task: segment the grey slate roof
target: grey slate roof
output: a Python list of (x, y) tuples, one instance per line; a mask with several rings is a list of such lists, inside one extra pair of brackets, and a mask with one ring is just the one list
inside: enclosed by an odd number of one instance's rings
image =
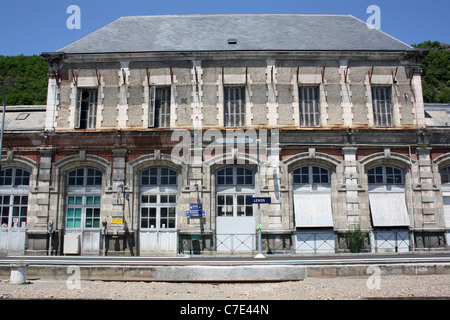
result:
[[(62, 48), (57, 51), (68, 53), (163, 52), (196, 51), (275, 50), (357, 50), (400, 51), (411, 49), (411, 47), (379, 30), (369, 28), (366, 23), (350, 15), (314, 15), (292, 14), (232, 14), (228, 15), (178, 15), (156, 16), (128, 16), (120, 18), (92, 33)], [(229, 37), (237, 40), (237, 44), (228, 44)]]
[(427, 126), (434, 127), (445, 127), (450, 128), (450, 104), (427, 103), (424, 104), (425, 114), (425, 118)]
[[(43, 131), (45, 126), (46, 106), (45, 105), (41, 106), (6, 106), (5, 123), (5, 132), (9, 132), (36, 131)], [(0, 128), (1, 126), (1, 119), (3, 106), (0, 109)]]

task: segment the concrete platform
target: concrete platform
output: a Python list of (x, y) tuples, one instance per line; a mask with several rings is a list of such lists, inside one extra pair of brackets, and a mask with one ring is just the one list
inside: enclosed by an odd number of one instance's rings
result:
[[(310, 277), (334, 277), (357, 276), (370, 276), (372, 272), (368, 265), (344, 265), (322, 266), (274, 265), (217, 266), (96, 266), (37, 265), (28, 267), (27, 274), (28, 279), (66, 280), (75, 276), (82, 280), (117, 281), (152, 281), (175, 282), (258, 282), (281, 281), (298, 281)], [(399, 264), (391, 265), (378, 265), (381, 276), (390, 275), (417, 275), (450, 274), (450, 264)], [(0, 278), (9, 279), (11, 270), (11, 266), (0, 266)]]

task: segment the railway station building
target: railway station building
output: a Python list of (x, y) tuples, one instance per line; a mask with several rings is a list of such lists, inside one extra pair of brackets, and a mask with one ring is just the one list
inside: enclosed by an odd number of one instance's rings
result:
[[(415, 250), (448, 250), (450, 230), (450, 152), (449, 105), (427, 105), (423, 102), (420, 64), (427, 52), (410, 46), (350, 15), (199, 15), (122, 17), (100, 29), (54, 52), (41, 53), (49, 65), (48, 97), (46, 106), (7, 106), (0, 178), (0, 252), (8, 254), (45, 255), (109, 255), (250, 254), (257, 250), (257, 232), (261, 229), (263, 254), (303, 254), (348, 252), (352, 250), (349, 239), (360, 230), (364, 233), (363, 252), (405, 252)], [(255, 205), (255, 198), (271, 199)]]

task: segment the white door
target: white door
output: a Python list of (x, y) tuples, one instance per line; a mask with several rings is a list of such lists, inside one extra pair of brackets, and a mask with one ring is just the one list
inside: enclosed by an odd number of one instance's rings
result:
[(443, 198), (444, 212), (444, 216), (445, 226), (448, 228), (450, 228), (450, 196), (444, 196)]
[(139, 202), (140, 204), (140, 222), (139, 245), (140, 255), (175, 255), (177, 252), (178, 235), (177, 230), (177, 194), (178, 190), (177, 183), (177, 172), (173, 169), (162, 167), (152, 167), (152, 168), (142, 171), (140, 175), (140, 186), (141, 190)]
[(81, 250), (80, 255), (100, 255), (100, 209), (101, 195), (69, 195), (67, 198), (66, 223), (65, 234), (74, 234), (79, 235)]
[[(23, 255), (25, 251), (26, 227), (28, 196), (26, 195), (18, 195), (13, 194), (9, 195), (0, 195), (1, 215), (0, 238), (0, 252), (11, 255)], [(14, 191), (10, 192), (14, 194)]]
[(152, 254), (176, 254), (177, 244), (176, 217), (176, 194), (142, 194), (141, 197), (140, 220), (140, 251), (141, 255)]
[(254, 174), (252, 170), (241, 167), (228, 167), (217, 171), (216, 177), (216, 190), (217, 194), (216, 201), (216, 250), (224, 252), (251, 252), (255, 250), (256, 242), (256, 223), (254, 214), (253, 205), (248, 203), (248, 199), (254, 196)]
[[(446, 229), (447, 227), (446, 236), (447, 246), (450, 247), (450, 203), (450, 196), (444, 196), (443, 198), (444, 214), (444, 218)], [(450, 194), (450, 192), (446, 192), (446, 194)]]
[(0, 252), (12, 255), (23, 255), (25, 251), (26, 231), (28, 199), (30, 179), (30, 172), (24, 169), (18, 168), (7, 168), (0, 171)]
[(65, 231), (65, 235), (74, 234), (79, 235), (80, 243), (80, 255), (100, 255), (101, 207), (102, 183), (103, 173), (97, 169), (91, 168), (79, 168), (69, 172), (67, 176), (66, 218)]

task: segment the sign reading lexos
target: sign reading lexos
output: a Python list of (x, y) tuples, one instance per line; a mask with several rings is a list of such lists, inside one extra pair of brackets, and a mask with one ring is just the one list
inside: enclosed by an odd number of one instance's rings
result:
[(271, 202), (271, 198), (269, 197), (250, 197), (247, 199), (247, 203), (250, 204), (266, 203), (270, 204)]

